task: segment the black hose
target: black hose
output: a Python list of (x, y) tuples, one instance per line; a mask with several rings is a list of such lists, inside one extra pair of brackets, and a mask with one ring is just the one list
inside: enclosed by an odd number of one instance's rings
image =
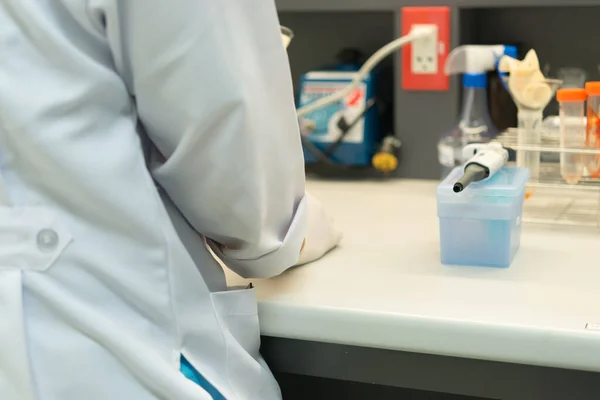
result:
[(365, 107), (359, 115), (352, 121), (348, 124), (343, 117), (342, 117), (338, 123), (338, 126), (342, 131), (340, 135), (335, 142), (330, 145), (325, 152), (325, 156), (330, 157), (337, 148), (343, 141), (348, 134), (355, 125), (364, 118), (366, 114), (375, 104), (375, 100), (372, 98), (366, 103)]
[(332, 160), (312, 143), (309, 138), (305, 136), (301, 136), (302, 143), (304, 147), (308, 149), (317, 159), (317, 160), (326, 164), (338, 168), (347, 169), (351, 167), (348, 165), (337, 163)]

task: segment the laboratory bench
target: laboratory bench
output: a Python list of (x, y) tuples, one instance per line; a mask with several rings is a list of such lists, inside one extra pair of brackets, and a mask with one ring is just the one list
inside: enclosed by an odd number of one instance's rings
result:
[[(493, 399), (595, 399), (600, 396), (600, 269), (598, 258), (600, 232), (543, 226), (524, 225), (520, 250), (509, 269), (441, 266), (436, 209), (436, 183), (431, 181), (389, 180), (376, 182), (344, 182), (310, 181), (307, 189), (322, 201), (345, 235), (340, 246), (318, 262), (293, 269), (274, 279), (253, 281), (258, 299), (264, 356), (276, 372)], [(228, 279), (231, 285), (246, 284), (244, 280), (229, 272)]]

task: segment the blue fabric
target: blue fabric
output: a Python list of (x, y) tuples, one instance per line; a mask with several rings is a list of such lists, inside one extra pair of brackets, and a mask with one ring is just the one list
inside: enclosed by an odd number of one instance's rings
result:
[(194, 382), (203, 388), (211, 395), (214, 400), (226, 400), (226, 398), (209, 382), (191, 365), (185, 357), (181, 356), (181, 365), (180, 369), (183, 375), (190, 380)]

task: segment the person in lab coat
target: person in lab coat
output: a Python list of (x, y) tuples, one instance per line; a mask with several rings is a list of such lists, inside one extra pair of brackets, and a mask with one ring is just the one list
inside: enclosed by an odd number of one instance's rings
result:
[(210, 399), (269, 400), (282, 398), (278, 386), (259, 353), (259, 329), (253, 290), (227, 288), (222, 268), (211, 252), (240, 276), (258, 278), (277, 276), (293, 265), (317, 260), (338, 243), (339, 236), (319, 202), (305, 193), (303, 162), (289, 69), (273, 0), (2, 0), (0, 9), (0, 400), (201, 400)]

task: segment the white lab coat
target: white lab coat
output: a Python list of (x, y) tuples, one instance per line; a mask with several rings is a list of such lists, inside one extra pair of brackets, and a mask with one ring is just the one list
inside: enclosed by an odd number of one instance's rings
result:
[(203, 400), (211, 397), (178, 371), (182, 353), (201, 374), (228, 399), (280, 399), (279, 388), (259, 354), (259, 330), (253, 290), (227, 290), (222, 270), (203, 245), (203, 237), (210, 238), (219, 257), (231, 268), (246, 277), (271, 277), (296, 263), (306, 229), (306, 205), (302, 157), (288, 66), (273, 0), (1, 0), (0, 5), (0, 176), (2, 180), (0, 215), (0, 400)]

